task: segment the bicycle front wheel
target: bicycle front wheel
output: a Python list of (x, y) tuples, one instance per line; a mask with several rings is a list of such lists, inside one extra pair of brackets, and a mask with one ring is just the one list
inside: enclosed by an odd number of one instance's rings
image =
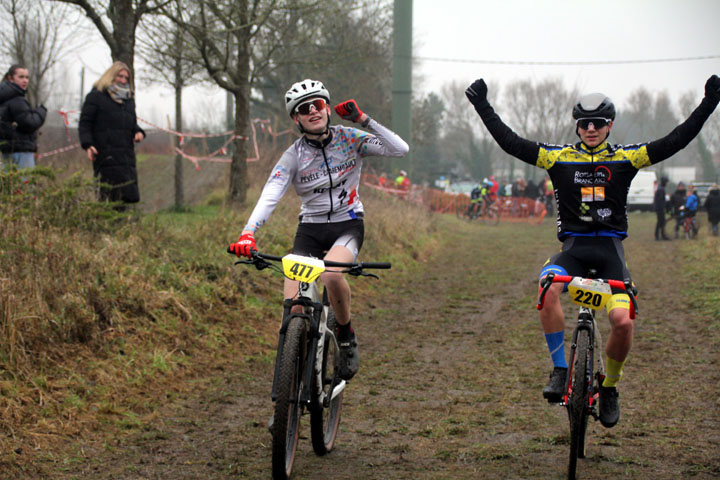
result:
[[(313, 447), (316, 454), (322, 456), (331, 451), (334, 446), (340, 421), (340, 415), (342, 404), (342, 391), (333, 398), (330, 398), (326, 405), (320, 404), (319, 398), (315, 398), (310, 410), (311, 436)], [(326, 397), (332, 396), (332, 390), (340, 380), (336, 368), (339, 356), (336, 342), (329, 336), (325, 336), (320, 379), (323, 384), (319, 386)], [(335, 332), (335, 315), (330, 307), (327, 320), (327, 327), (331, 332)]]
[(568, 403), (571, 436), (568, 478), (572, 480), (576, 478), (577, 458), (585, 458), (585, 439), (587, 428), (589, 408), (588, 404), (589, 382), (589, 359), (588, 355), (590, 338), (588, 330), (580, 330), (577, 337), (573, 368), (572, 389)]
[(273, 479), (280, 479), (285, 480), (289, 478), (292, 470), (299, 438), (299, 431), (301, 411), (299, 399), (301, 391), (302, 369), (306, 331), (306, 323), (303, 317), (293, 317), (290, 321), (286, 332), (278, 379), (273, 428), (272, 451), (272, 465)]

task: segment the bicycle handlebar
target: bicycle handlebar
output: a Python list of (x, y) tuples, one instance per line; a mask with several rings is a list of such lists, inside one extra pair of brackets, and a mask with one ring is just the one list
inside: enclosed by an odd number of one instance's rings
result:
[[(343, 267), (349, 269), (341, 272), (356, 276), (372, 276), (377, 278), (375, 275), (363, 273), (363, 269), (391, 269), (391, 263), (387, 262), (339, 262), (323, 260), (325, 267)], [(243, 263), (255, 265), (257, 269), (261, 270), (270, 266), (270, 263), (266, 260), (275, 261), (282, 261), (283, 257), (261, 253), (255, 250), (251, 252), (252, 256), (250, 259), (237, 261), (237, 263)], [(228, 246), (227, 253), (235, 255)]]
[[(554, 283), (570, 283), (574, 277), (566, 275), (558, 275), (552, 272), (550, 272), (541, 282), (542, 289), (536, 308), (541, 311), (544, 306), (544, 299), (548, 289)], [(607, 283), (610, 287), (624, 290), (628, 295), (632, 303), (634, 314), (631, 318), (635, 318), (638, 312), (638, 308), (635, 296), (635, 292), (631, 282), (627, 281), (596, 279), (595, 280)]]

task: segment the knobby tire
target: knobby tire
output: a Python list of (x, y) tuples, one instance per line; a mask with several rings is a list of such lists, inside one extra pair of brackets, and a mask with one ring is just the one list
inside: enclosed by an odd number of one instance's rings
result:
[[(319, 404), (319, 399), (315, 396), (310, 410), (311, 436), (313, 448), (316, 454), (320, 456), (325, 455), (333, 449), (339, 427), (343, 393), (342, 392), (332, 400), (327, 408)], [(331, 336), (326, 334), (321, 368), (322, 388), (326, 395), (330, 395), (333, 383), (338, 382), (336, 366), (339, 358), (339, 353)], [(335, 332), (335, 314), (330, 308), (327, 320), (327, 327), (331, 332)]]
[(589, 332), (581, 329), (578, 333), (573, 367), (572, 390), (571, 395), (568, 401), (571, 433), (570, 444), (570, 453), (568, 475), (568, 479), (574, 480), (576, 476), (577, 458), (585, 458), (585, 441), (588, 419), (588, 368)]
[(299, 400), (306, 332), (306, 326), (305, 319), (301, 317), (293, 317), (290, 321), (286, 332), (278, 379), (274, 418), (272, 449), (272, 465), (273, 479), (285, 480), (289, 478), (292, 470), (299, 438), (299, 431), (301, 410)]

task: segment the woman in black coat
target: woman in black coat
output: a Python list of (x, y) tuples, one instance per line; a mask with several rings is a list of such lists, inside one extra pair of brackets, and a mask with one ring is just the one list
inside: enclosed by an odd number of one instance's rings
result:
[(29, 74), (28, 69), (21, 65), (16, 64), (11, 66), (0, 84), (0, 147), (5, 163), (13, 163), (19, 168), (35, 167), (34, 154), (37, 150), (37, 143), (38, 131), (45, 121), (47, 110), (42, 104), (33, 110), (26, 98), (26, 93), (29, 82)]
[(92, 161), (94, 174), (101, 183), (113, 186), (100, 188), (99, 200), (120, 201), (126, 203), (135, 203), (139, 201), (139, 193), (134, 146), (133, 142), (139, 142), (145, 138), (145, 133), (137, 124), (132, 80), (130, 70), (124, 63), (117, 61), (94, 84), (83, 105), (79, 122), (79, 135), (82, 148), (86, 150), (88, 158)]

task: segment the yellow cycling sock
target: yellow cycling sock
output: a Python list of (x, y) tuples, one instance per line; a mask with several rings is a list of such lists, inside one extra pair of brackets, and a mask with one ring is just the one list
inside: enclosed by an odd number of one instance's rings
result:
[(621, 362), (614, 360), (608, 356), (606, 359), (606, 373), (605, 378), (602, 385), (604, 387), (615, 387), (622, 376), (622, 372), (623, 366), (625, 362)]

